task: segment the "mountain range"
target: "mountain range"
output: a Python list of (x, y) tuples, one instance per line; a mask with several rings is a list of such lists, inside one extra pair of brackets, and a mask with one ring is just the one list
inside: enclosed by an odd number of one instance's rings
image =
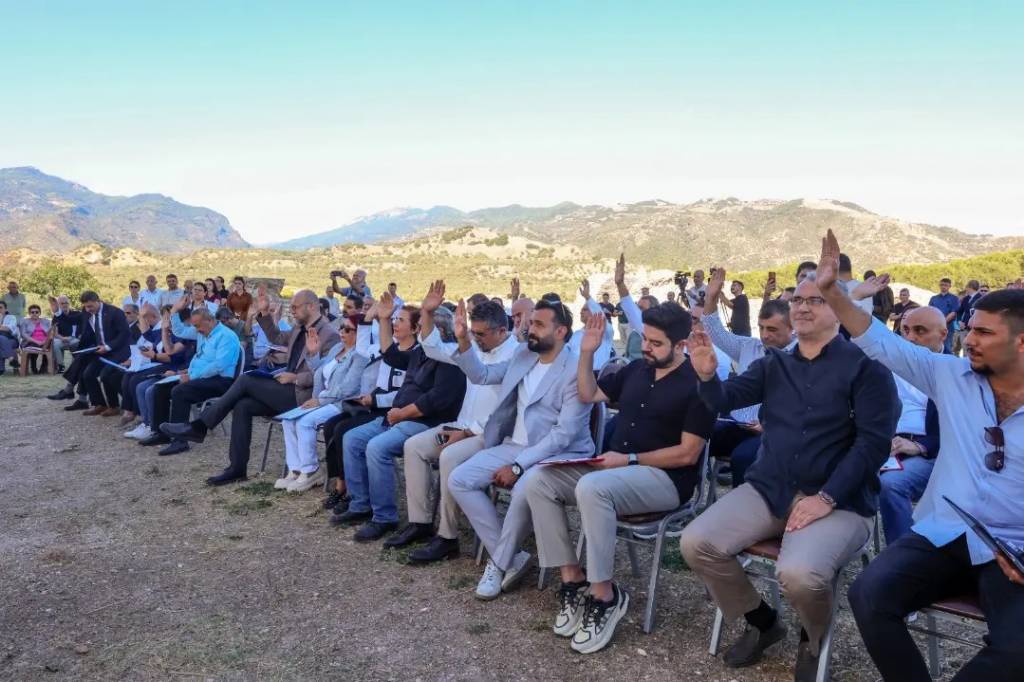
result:
[(42, 172), (33, 167), (0, 168), (0, 248), (28, 247), (44, 251), (65, 252), (89, 243), (96, 243), (111, 247), (134, 247), (160, 252), (185, 252), (201, 247), (244, 248), (249, 246), (223, 215), (209, 209), (185, 205), (161, 194), (142, 194), (129, 197), (109, 196), (93, 192), (83, 186)]

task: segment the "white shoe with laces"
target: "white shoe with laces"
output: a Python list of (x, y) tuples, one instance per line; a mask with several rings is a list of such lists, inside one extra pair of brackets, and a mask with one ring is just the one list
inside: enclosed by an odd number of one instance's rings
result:
[(563, 583), (559, 590), (560, 608), (553, 627), (554, 634), (564, 637), (572, 637), (579, 628), (583, 619), (585, 607), (588, 583), (583, 582), (578, 584), (571, 584)]
[(502, 591), (508, 592), (512, 590), (525, 576), (534, 563), (534, 558), (529, 552), (521, 551), (514, 556), (511, 567), (505, 572), (501, 585)]
[(298, 477), (292, 481), (286, 488), (288, 492), (299, 493), (307, 491), (313, 487), (323, 482), (323, 478), (320, 474), (320, 469), (311, 473), (299, 473)]
[(124, 437), (131, 439), (140, 440), (147, 438), (153, 435), (152, 430), (144, 423), (140, 423), (134, 428), (124, 433)]
[(274, 489), (287, 490), (291, 484), (299, 478), (299, 471), (289, 471), (285, 477), (277, 479), (274, 484)]
[(503, 574), (491, 560), (488, 560), (483, 574), (477, 586), (475, 594), (478, 599), (485, 600), (491, 600), (499, 596), (502, 590), (502, 580)]
[(584, 607), (585, 611), (580, 626), (574, 634), (570, 645), (573, 650), (583, 654), (593, 653), (602, 649), (611, 641), (617, 624), (626, 613), (629, 603), (629, 594), (621, 590), (613, 582), (613, 600), (609, 603), (600, 602), (591, 595), (587, 595)]

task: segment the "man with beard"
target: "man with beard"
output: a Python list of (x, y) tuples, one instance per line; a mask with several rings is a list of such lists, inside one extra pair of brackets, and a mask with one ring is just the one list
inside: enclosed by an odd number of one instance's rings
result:
[[(611, 449), (587, 464), (540, 467), (523, 485), (533, 519), (541, 565), (561, 568), (560, 608), (553, 625), (555, 634), (572, 638), (570, 648), (581, 653), (593, 653), (605, 647), (628, 606), (629, 597), (612, 580), (615, 558), (617, 516), (670, 511), (689, 501), (700, 479), (699, 460), (716, 419), (697, 396), (697, 377), (684, 352), (691, 325), (691, 315), (676, 303), (666, 302), (644, 311), (643, 358), (634, 361), (621, 370), (595, 381), (594, 357), (603, 340), (606, 321), (603, 315), (592, 315), (583, 334), (577, 376), (580, 399), (585, 403), (616, 402), (620, 413), (610, 443)], [(582, 569), (571, 540), (565, 506), (578, 506), (587, 551), (586, 574)]]
[[(532, 466), (544, 460), (590, 456), (595, 450), (588, 426), (589, 409), (578, 398), (576, 358), (566, 344), (572, 329), (572, 314), (564, 304), (541, 299), (532, 315), (526, 344), (518, 346), (511, 359), (486, 365), (473, 350), (465, 303), (459, 301), (454, 328), (460, 351), (453, 358), (471, 383), (482, 385), (500, 385), (497, 407), (485, 424), (482, 450), (453, 470), (448, 479), (449, 490), (480, 538), (490, 557), (476, 591), (479, 599), (492, 599), (509, 590), (523, 577), (532, 561), (531, 554), (517, 550), (530, 529), (530, 512), (521, 488), (537, 469)], [(513, 489), (504, 523), (499, 517), (488, 492), (492, 484)]]

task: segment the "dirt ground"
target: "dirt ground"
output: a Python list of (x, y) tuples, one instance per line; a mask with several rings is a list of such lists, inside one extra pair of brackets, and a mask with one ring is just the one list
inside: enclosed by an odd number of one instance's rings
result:
[[(225, 466), (227, 440), (219, 434), (184, 455), (164, 458), (121, 437), (116, 420), (63, 412), (61, 405), (41, 398), (58, 387), (60, 380), (48, 377), (14, 378), (7, 373), (0, 382), (0, 679), (420, 680), (678, 680), (757, 681), (790, 679), (798, 628), (789, 610), (790, 640), (757, 667), (732, 671), (706, 651), (714, 610), (695, 578), (680, 561), (675, 542), (664, 561), (656, 631), (646, 636), (639, 627), (647, 580), (630, 578), (624, 551), (620, 551), (619, 574), (634, 601), (611, 646), (597, 655), (579, 656), (549, 630), (556, 606), (554, 590), (537, 591), (534, 580), (488, 604), (472, 596), (480, 570), (469, 556), (470, 535), (464, 534), (462, 559), (428, 567), (404, 566), (401, 554), (352, 542), (352, 531), (329, 527), (316, 490), (299, 496), (271, 491), (272, 473), (240, 485), (211, 490), (202, 481)], [(862, 646), (843, 597), (833, 663), (833, 679), (848, 682), (877, 680), (878, 676)], [(947, 670), (956, 670), (968, 652), (946, 647)], [(284, 456), (279, 434), (274, 440), (270, 467), (275, 473)]]

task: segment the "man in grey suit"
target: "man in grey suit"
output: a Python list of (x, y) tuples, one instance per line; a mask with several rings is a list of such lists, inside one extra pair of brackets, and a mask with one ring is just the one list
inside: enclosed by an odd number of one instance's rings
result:
[[(498, 406), (487, 422), (484, 431), (484, 449), (453, 470), (448, 481), (449, 490), (473, 526), (490, 557), (476, 592), (480, 599), (492, 599), (516, 585), (532, 563), (532, 555), (517, 550), (530, 529), (531, 519), (528, 504), (524, 496), (517, 493), (532, 472), (531, 467), (545, 460), (592, 456), (594, 444), (589, 431), (589, 407), (578, 398), (576, 370), (577, 358), (566, 345), (572, 333), (572, 314), (564, 304), (544, 300), (537, 304), (531, 320), (526, 344), (521, 344), (510, 360), (486, 365), (472, 351), (464, 303), (460, 302), (456, 316), (455, 331), (459, 346), (455, 361), (463, 370), (470, 382), (477, 384), (501, 384)], [(513, 489), (504, 524), (499, 518), (487, 490), (492, 484)]]

